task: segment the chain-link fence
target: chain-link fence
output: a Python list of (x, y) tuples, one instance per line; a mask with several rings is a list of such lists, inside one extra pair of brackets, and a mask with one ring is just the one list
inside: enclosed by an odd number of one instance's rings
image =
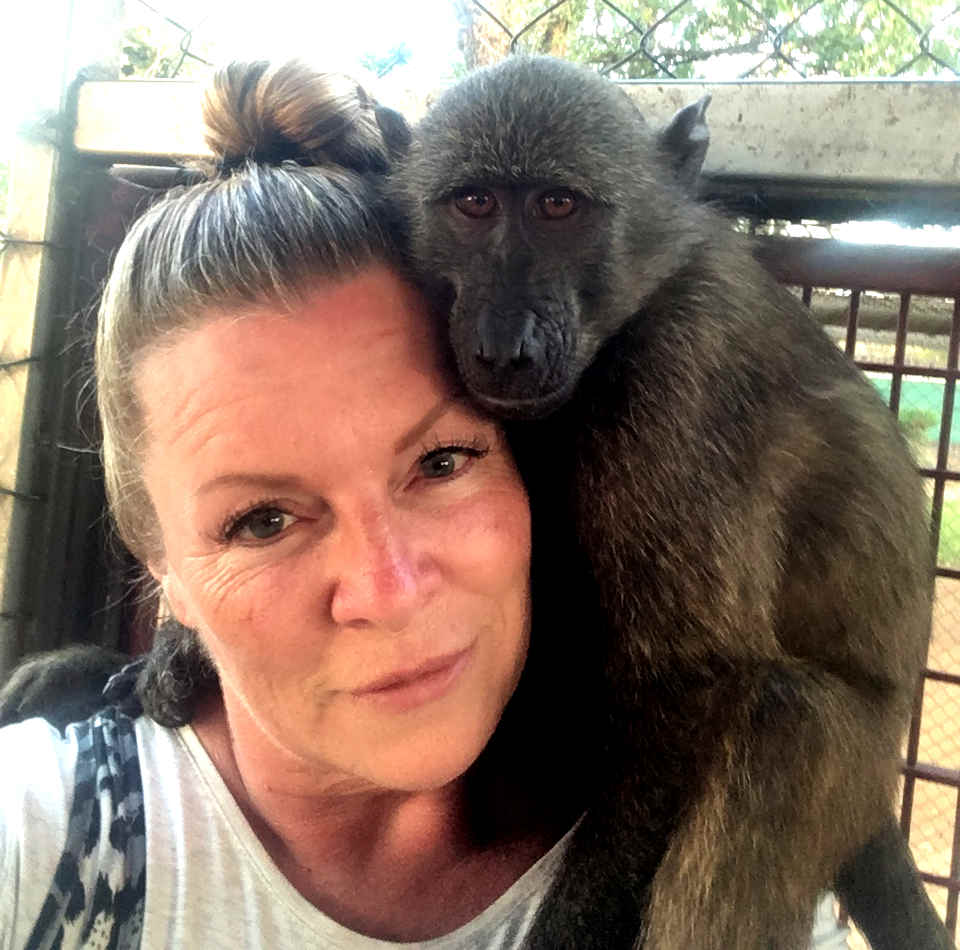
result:
[[(490, 0), (448, 0), (456, 17), (450, 23), (457, 33), (454, 72), (493, 62), (513, 51), (544, 53), (584, 63), (613, 78), (797, 79), (819, 77), (960, 77), (960, 5), (929, 0), (689, 0), (663, 3), (632, 0)], [(229, 41), (222, 39), (221, 6), (210, 0), (183, 9), (135, 0), (126, 13), (124, 73), (167, 77), (196, 76), (212, 62), (230, 57)], [(411, 48), (403, 41), (365, 51), (365, 64), (382, 74), (408, 62)], [(418, 4), (397, 2), (393, 7), (413, 11)]]

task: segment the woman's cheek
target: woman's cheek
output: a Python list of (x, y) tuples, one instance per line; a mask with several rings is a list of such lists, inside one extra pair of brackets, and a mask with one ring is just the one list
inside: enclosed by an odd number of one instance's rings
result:
[(499, 572), (509, 567), (527, 569), (531, 553), (531, 537), (530, 514), (526, 495), (520, 483), (509, 482), (505, 485), (492, 487), (475, 496), (467, 503), (459, 506), (453, 516), (442, 519), (442, 531), (455, 551), (475, 563), (477, 568)]
[(189, 575), (188, 583), (195, 593), (193, 599), (208, 626), (219, 632), (225, 632), (235, 626), (255, 623), (270, 616), (276, 617), (278, 606), (283, 605), (285, 584), (291, 577), (288, 559), (264, 556), (265, 551), (241, 550), (228, 552), (199, 567)]

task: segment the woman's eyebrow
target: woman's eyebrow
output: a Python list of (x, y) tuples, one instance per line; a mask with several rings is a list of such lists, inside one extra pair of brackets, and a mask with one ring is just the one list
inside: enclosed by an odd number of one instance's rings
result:
[[(198, 497), (224, 487), (253, 487), (278, 493), (304, 491), (305, 483), (299, 476), (262, 474), (258, 473), (228, 472), (217, 476), (205, 482), (195, 492)], [(393, 444), (396, 455), (402, 453), (421, 440), (430, 429), (446, 412), (457, 406), (469, 406), (465, 395), (445, 396)]]
[(280, 494), (306, 491), (305, 482), (300, 477), (295, 476), (243, 473), (226, 473), (211, 479), (200, 486), (195, 493), (198, 497), (224, 487), (254, 487)]
[(424, 436), (437, 421), (448, 411), (456, 405), (462, 405), (465, 397), (459, 396), (446, 396), (434, 406), (416, 423), (394, 443), (395, 454), (399, 454), (407, 450)]

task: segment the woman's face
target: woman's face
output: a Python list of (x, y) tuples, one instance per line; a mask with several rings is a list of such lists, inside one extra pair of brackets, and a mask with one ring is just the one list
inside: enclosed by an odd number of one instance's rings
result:
[(515, 687), (527, 652), (531, 529), (525, 491), (497, 428), (459, 399), (438, 358), (426, 309), (418, 295), (385, 269), (376, 267), (342, 283), (324, 285), (292, 313), (218, 314), (143, 357), (138, 388), (147, 423), (143, 474), (161, 526), (166, 555), (152, 566), (178, 619), (198, 630), (216, 665), (236, 742), (239, 721), (296, 769), (337, 781), (353, 778), (391, 789), (437, 788), (463, 773), (484, 747)]

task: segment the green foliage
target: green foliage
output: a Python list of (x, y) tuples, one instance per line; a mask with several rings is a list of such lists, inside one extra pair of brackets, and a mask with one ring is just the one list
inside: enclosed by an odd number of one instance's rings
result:
[[(938, 0), (899, 0), (896, 7), (884, 0), (822, 0), (811, 7), (808, 0), (694, 0), (683, 3), (655, 0), (621, 0), (615, 9), (601, 0), (568, 0), (519, 36), (516, 46), (527, 51), (549, 53), (595, 66), (620, 79), (668, 77), (701, 78), (709, 71), (710, 77), (790, 78), (825, 76), (834, 77), (950, 74), (960, 69), (960, 9), (951, 10)], [(515, 35), (549, 6), (545, 0), (504, 0), (487, 6)], [(474, 8), (471, 14), (472, 28), (506, 46), (510, 38), (484, 13)]]
[(125, 60), (120, 72), (126, 77), (149, 78), (169, 78), (175, 74), (176, 59), (169, 55), (161, 55), (159, 49), (151, 43), (150, 30), (144, 26), (126, 30), (124, 34), (122, 50)]
[(188, 36), (187, 52), (176, 42), (155, 37), (149, 26), (139, 25), (125, 30), (121, 48), (124, 59), (120, 68), (121, 75), (128, 78), (149, 79), (178, 78), (185, 79), (206, 77), (209, 66), (188, 53), (205, 58), (207, 44), (200, 43), (198, 39)]

